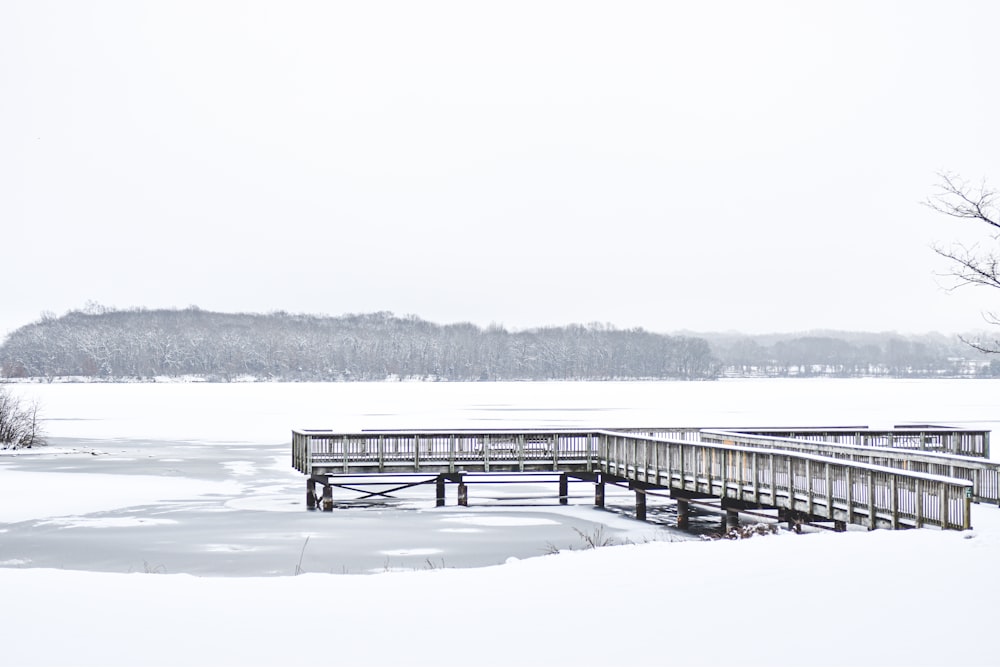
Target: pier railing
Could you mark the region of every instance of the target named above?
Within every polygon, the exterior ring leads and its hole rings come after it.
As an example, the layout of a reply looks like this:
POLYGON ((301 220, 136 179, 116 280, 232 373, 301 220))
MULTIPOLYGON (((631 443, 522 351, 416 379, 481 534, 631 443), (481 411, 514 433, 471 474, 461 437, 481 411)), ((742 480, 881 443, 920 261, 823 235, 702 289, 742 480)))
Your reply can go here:
POLYGON ((745 503, 764 505, 801 512, 807 515, 871 527, 917 527, 933 525, 951 529, 970 528, 971 483, 960 479, 825 457, 814 454, 716 443, 658 439, 647 436, 606 432, 602 441, 600 468, 610 474, 643 483, 745 503))
POLYGON ((788 510, 823 519, 875 527, 937 526, 953 529, 969 529, 973 481, 894 466, 886 466, 782 447, 780 440, 765 448, 763 439, 743 443, 686 440, 604 430, 543 430, 369 431, 348 434, 320 430, 293 431, 293 467, 311 477, 367 473, 421 472, 431 473, 551 471, 601 473, 642 485, 665 487, 678 492, 788 510))
POLYGON ((293 467, 308 475, 315 474, 409 472, 524 472, 566 470, 573 471, 593 471, 598 438, 591 431, 551 430, 537 430, 379 431, 365 431, 358 433, 338 433, 316 430, 295 430, 293 434, 293 467))
POLYGON ((972 499, 977 502, 1000 503, 1000 464, 977 457, 956 455, 926 451, 919 452, 883 447, 838 444, 823 440, 810 440, 791 437, 782 437, 724 430, 701 430, 701 440, 716 443, 795 451, 897 469, 901 469, 966 480, 972 483, 972 499))

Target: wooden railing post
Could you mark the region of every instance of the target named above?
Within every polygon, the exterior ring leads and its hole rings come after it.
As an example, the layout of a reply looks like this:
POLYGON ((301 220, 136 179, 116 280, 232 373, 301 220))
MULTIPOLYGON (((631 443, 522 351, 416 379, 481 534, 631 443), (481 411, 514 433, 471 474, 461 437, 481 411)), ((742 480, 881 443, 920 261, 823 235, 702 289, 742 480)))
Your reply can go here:
POLYGON ((832 482, 832 472, 830 463, 824 464, 826 501, 828 516, 832 521, 834 518, 833 495, 832 482))
POLYGON ((307 435, 308 436, 304 436, 305 458, 306 456, 305 474, 310 475, 312 474, 312 437, 307 435))
POLYGON ((971 528, 971 512, 972 490, 967 487, 964 502, 963 530, 967 530, 971 528))
POLYGON ((769 465, 770 487, 770 498, 772 506, 777 507, 777 486, 776 475, 775 454, 769 454, 769 465))
POLYGON ((760 505, 759 480, 759 468, 757 452, 752 452, 752 464, 753 486, 752 485, 753 493, 753 503, 760 505))
POLYGON ((891 492, 890 506, 892 526, 893 529, 899 529, 899 512, 898 489, 898 485, 897 476, 894 474, 890 476, 890 494, 891 492))
POLYGON ((812 475, 812 462, 810 459, 806 459, 805 464, 806 469, 807 491, 807 514, 814 515, 813 508, 814 503, 813 498, 814 493, 813 491, 814 485, 812 475))
POLYGON ((915 481, 915 527, 919 528, 923 526, 923 497, 922 480, 918 478, 915 481))
POLYGON ((875 504, 875 496, 874 473, 871 469, 867 470, 868 502, 869 524, 869 530, 876 530, 875 504))
POLYGON ((847 502, 847 523, 854 523, 854 518, 855 497, 854 488, 854 483, 852 473, 852 467, 848 465, 844 466, 845 472, 845 478, 847 502))
POLYGON ((794 477, 794 473, 793 460, 791 456, 786 456, 787 461, 788 479, 788 495, 789 509, 795 511, 794 477))

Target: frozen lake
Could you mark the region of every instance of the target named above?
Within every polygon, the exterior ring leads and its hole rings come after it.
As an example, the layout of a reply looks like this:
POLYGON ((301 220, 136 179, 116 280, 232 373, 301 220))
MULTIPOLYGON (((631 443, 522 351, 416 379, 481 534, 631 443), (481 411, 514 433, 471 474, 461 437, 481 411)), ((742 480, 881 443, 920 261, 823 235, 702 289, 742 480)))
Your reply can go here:
MULTIPOLYGON (((290 431, 293 427, 342 429, 389 428, 640 426, 806 426, 932 423, 991 429, 1000 419, 996 407, 1000 380, 779 379, 705 382, 250 384, 17 384, 14 390, 41 403, 51 447, 0 457, 0 566, 78 569, 114 572, 152 571, 220 576, 287 575, 297 571, 342 573, 485 566, 582 546, 582 535, 600 534, 616 543, 692 539, 692 535, 669 529, 671 506, 650 507, 651 523, 630 520, 632 495, 624 491, 608 495, 609 511, 592 510, 592 486, 571 484, 571 507, 556 505, 554 482, 472 486, 469 508, 455 507, 454 488, 449 489, 448 507, 433 508, 432 486, 407 492, 401 498, 355 505, 344 490, 337 497, 347 507, 331 514, 304 510, 304 477, 290 468, 290 431)), ((719 519, 706 514, 693 532, 713 532, 719 519)))

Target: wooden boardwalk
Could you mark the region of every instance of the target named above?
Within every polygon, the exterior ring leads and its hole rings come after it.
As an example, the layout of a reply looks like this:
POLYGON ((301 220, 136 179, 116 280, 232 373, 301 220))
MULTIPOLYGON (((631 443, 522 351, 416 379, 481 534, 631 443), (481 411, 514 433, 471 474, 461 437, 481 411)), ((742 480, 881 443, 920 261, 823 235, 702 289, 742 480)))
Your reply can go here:
MULTIPOLYGON (((443 504, 445 483, 458 482, 460 503, 464 489, 463 476, 469 473, 559 472, 561 502, 565 500, 566 476, 592 481, 595 486, 595 504, 602 507, 605 483, 625 483, 636 492, 636 515, 644 519, 646 494, 666 490, 678 501, 679 523, 685 522, 688 503, 716 499, 731 518, 739 511, 776 508, 788 522, 829 521, 840 528, 851 523, 874 529, 931 526, 960 530, 970 528, 974 480, 913 469, 924 462, 903 465, 907 455, 901 450, 885 448, 901 457, 868 462, 840 455, 826 442, 731 432, 704 432, 700 429, 556 430, 369 431, 348 433, 319 430, 293 430, 293 467, 307 475, 307 499, 314 508, 319 500, 324 509, 332 509, 332 487, 357 488, 340 482, 349 476, 422 475, 424 480, 403 484, 400 488, 430 481, 437 482, 439 504, 443 504), (321 500, 314 491, 317 484, 324 487, 321 500)), ((957 463, 970 457, 954 457, 957 470, 968 470, 957 463)), ((912 456, 933 456, 926 452, 912 451, 912 456)))

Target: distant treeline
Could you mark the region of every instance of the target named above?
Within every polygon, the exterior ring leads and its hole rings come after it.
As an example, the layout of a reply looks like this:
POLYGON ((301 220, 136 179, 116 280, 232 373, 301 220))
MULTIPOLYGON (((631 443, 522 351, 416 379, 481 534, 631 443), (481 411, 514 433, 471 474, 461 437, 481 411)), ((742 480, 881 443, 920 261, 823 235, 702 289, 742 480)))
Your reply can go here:
POLYGON ((1000 359, 991 363, 989 355, 978 352, 958 338, 935 334, 903 336, 889 333, 815 332, 807 335, 785 335, 699 334, 709 341, 713 353, 720 361, 721 375, 732 377, 770 377, 803 376, 863 377, 875 376, 900 377, 945 377, 1000 376, 1000 359))
POLYGON ((327 381, 409 379, 465 381, 489 380, 713 379, 718 377, 857 376, 923 377, 1000 376, 1000 361, 994 363, 957 339, 935 334, 920 336, 836 332, 784 335, 701 334, 667 335, 597 324, 551 327, 511 332, 498 325, 482 328, 470 323, 438 325, 413 316, 400 317, 384 312, 333 317, 282 313, 240 314, 210 312, 193 307, 182 310, 113 309, 92 305, 83 311, 71 311, 60 317, 50 315, 11 333, 0 348, 0 370, 5 378, 83 377, 110 380, 195 376, 222 382, 246 378, 291 381, 327 381))
POLYGON ((717 376, 718 364, 704 339, 656 334, 639 329, 620 330, 604 325, 552 327, 513 332, 496 325, 484 329, 469 323, 438 325, 413 317, 399 317, 384 312, 336 317, 286 314, 230 314, 205 311, 194 307, 182 310, 110 309, 92 306, 85 311, 72 311, 61 317, 49 316, 12 332, 0 348, 0 364, 6 378, 80 376, 109 379, 196 375, 222 381, 245 377, 280 380, 383 380, 389 378, 454 380, 635 379, 639 378, 710 379, 717 376))

